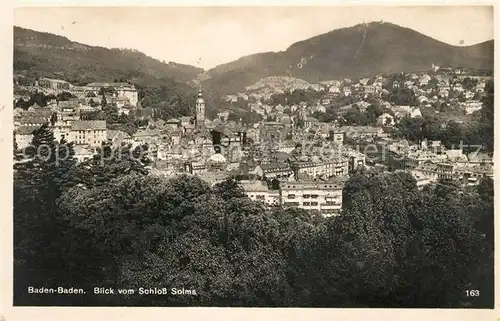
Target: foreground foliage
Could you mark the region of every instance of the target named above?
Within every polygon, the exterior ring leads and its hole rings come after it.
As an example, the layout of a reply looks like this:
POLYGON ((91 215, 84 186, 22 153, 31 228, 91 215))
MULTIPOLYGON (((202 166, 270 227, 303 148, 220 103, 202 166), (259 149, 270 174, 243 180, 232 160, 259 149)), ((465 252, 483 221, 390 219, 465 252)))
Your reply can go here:
MULTIPOLYGON (((78 166, 71 156, 57 167, 55 158, 35 157, 32 161, 16 166, 14 210, 15 305, 35 305, 244 306, 364 307, 487 307, 493 305, 493 184, 486 179, 478 186, 465 189, 444 180, 434 188, 418 190, 412 176, 400 173, 388 174, 360 171, 351 177, 344 190, 344 208, 342 216, 327 218, 300 209, 268 208, 247 198, 236 181, 231 180, 212 187, 195 177, 184 175, 167 180, 146 174, 145 163, 130 160, 122 155, 115 164, 108 161, 99 166, 99 157, 78 166), (93 286, 116 288, 180 288, 197 290, 197 296, 92 295, 93 286), (84 288, 88 294, 79 296, 39 296, 27 294, 27 286, 49 287, 68 286, 84 288), (480 290, 480 297, 466 297, 466 289, 480 290)), ((35 133, 34 145, 47 144, 55 150, 73 150, 66 142, 55 142, 48 128, 35 133)))

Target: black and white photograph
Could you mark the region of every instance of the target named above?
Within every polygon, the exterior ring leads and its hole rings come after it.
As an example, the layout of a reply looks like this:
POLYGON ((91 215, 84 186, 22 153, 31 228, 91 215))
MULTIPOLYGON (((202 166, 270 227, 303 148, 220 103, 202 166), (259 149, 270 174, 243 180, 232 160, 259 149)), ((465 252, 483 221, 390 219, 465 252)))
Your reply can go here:
POLYGON ((26 6, 13 9, 13 102, 13 144, 13 307, 174 307, 464 309, 494 309, 494 5, 405 6, 401 5, 305 6, 119 6, 26 6))

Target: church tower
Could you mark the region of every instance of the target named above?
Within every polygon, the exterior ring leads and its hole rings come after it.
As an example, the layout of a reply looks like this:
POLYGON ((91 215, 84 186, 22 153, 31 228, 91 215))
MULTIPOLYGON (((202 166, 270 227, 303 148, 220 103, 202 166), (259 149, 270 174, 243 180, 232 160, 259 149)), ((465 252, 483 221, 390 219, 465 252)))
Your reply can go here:
POLYGON ((201 88, 200 88, 198 93, 198 97, 196 101, 196 129, 200 129, 204 128, 205 118, 205 102, 203 98, 201 88))

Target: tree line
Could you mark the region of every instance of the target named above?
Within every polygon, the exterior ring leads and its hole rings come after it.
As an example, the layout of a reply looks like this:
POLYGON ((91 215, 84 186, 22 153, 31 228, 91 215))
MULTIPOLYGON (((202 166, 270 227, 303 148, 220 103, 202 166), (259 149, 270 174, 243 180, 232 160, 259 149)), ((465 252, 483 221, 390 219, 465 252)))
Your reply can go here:
POLYGON ((485 90, 485 95, 482 99, 482 109, 474 113, 469 122, 461 123, 453 120, 443 123, 436 115, 426 115, 422 118, 407 118, 398 123, 396 127, 396 134, 403 138, 413 141, 421 141, 426 138, 433 140, 440 140, 447 148, 458 147, 462 141, 463 145, 469 145, 473 147, 473 152, 475 146, 482 146, 482 151, 493 152, 494 144, 494 103, 493 84, 489 82, 485 90))
POLYGON ((147 174, 147 155, 136 149, 108 149, 82 164, 75 161, 72 143, 57 142, 49 128, 45 126, 34 133, 32 147, 50 146, 27 162, 16 163, 14 174, 14 305, 218 306, 295 307, 493 307, 493 182, 487 178, 476 187, 462 187, 446 179, 437 185, 420 190, 412 176, 405 173, 388 173, 360 170, 351 177, 344 188, 342 216, 329 217, 297 208, 268 207, 247 197, 236 179, 231 179, 212 186, 194 176, 182 175, 167 179, 147 174), (196 289, 197 296, 92 295, 92 288, 97 286, 119 288, 174 288, 196 289), (88 294, 79 296, 27 295, 27 286, 55 287, 60 286, 84 288, 88 294), (467 298, 466 289, 480 290, 480 296, 467 298))

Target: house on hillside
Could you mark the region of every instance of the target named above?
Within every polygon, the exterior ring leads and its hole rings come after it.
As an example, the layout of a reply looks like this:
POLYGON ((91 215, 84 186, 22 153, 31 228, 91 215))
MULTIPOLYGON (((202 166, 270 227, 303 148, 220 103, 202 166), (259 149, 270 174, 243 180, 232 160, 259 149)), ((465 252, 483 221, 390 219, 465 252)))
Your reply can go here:
POLYGON ((422 115, 420 109, 420 108, 416 107, 418 108, 412 108, 410 112, 410 118, 422 117, 422 115))
POLYGON ((75 142, 76 145, 87 145, 91 147, 97 147, 101 146, 103 142, 107 141, 106 126, 106 120, 74 120, 71 124, 70 140, 75 142))
POLYGON ((68 90, 70 89, 72 85, 68 82, 63 80, 57 79, 45 78, 41 78, 38 82, 38 86, 49 89, 58 90, 68 90))
POLYGON ((431 77, 429 75, 425 74, 423 75, 419 78, 418 82, 420 86, 420 87, 425 86, 427 86, 429 82, 431 79, 431 77))
POLYGON ((395 123, 394 117, 391 115, 387 113, 384 113, 377 118, 377 126, 393 126, 395 123))
POLYGON ((478 101, 468 101, 463 104, 463 105, 465 108, 465 113, 469 115, 469 114, 473 114, 473 113, 482 109, 482 102, 478 101))
POLYGON ((123 144, 132 144, 133 142, 132 136, 125 132, 120 130, 107 130, 107 140, 114 146, 120 146, 123 144))

